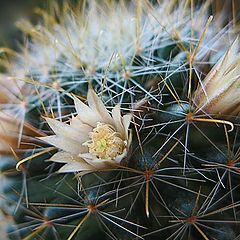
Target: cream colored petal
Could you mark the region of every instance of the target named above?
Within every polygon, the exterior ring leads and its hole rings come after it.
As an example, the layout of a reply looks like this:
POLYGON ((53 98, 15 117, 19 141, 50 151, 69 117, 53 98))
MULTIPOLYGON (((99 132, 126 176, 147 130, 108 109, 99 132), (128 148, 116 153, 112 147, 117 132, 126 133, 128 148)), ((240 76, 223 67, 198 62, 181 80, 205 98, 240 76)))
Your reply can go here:
POLYGON ((52 156, 49 160, 50 161, 61 163, 67 163, 58 171, 61 172, 68 172, 85 171, 94 170, 94 168, 81 158, 76 155, 73 155, 69 153, 65 152, 58 152, 52 156))
POLYGON ((88 93, 87 98, 89 107, 95 112, 102 118, 102 122, 113 125, 113 123, 112 119, 105 106, 101 100, 97 95, 94 90, 90 87, 88 91, 88 93))
POLYGON ((72 119, 70 121, 70 126, 76 129, 81 129, 82 131, 83 127, 85 131, 90 132, 93 130, 93 127, 87 124, 83 123, 79 117, 80 116, 75 116, 77 117, 72 117, 72 119))
POLYGON ((79 157, 83 158, 87 163, 91 164, 91 163, 93 159, 93 155, 91 153, 87 152, 79 154, 79 157))
POLYGON ((126 114, 128 115, 124 115, 122 118, 122 122, 124 127, 125 135, 126 139, 128 139, 128 132, 130 124, 132 119, 132 115, 130 114, 126 114))
POLYGON ((227 90, 227 91, 221 93, 210 101, 212 102, 207 106, 208 107, 204 110, 208 112, 213 112, 218 114, 229 115, 233 114, 234 113, 238 114, 239 112, 237 111, 240 106, 239 102, 240 100, 240 88, 238 88, 238 86, 240 83, 236 82, 230 86, 227 90))
POLYGON ((239 42, 238 37, 233 43, 232 45, 224 55, 216 64, 208 74, 205 79, 204 81, 204 85, 210 84, 214 84, 213 85, 217 83, 225 84, 225 82, 223 82, 221 83, 221 81, 217 80, 220 75, 220 78, 223 74, 224 75, 227 70, 231 65, 233 61, 235 61, 238 50, 238 46, 239 42), (214 79, 214 80, 211 79, 215 78, 214 79))
POLYGON ((79 117, 82 122, 91 126, 95 127, 97 126, 97 122, 101 122, 102 119, 101 118, 98 114, 99 113, 96 113, 89 107, 80 100, 78 98, 74 98, 75 107, 79 117))
POLYGON ((234 102, 236 97, 239 99, 239 93, 237 93, 238 89, 238 85, 240 80, 240 70, 239 66, 240 60, 240 55, 238 54, 239 48, 239 42, 238 37, 229 49, 225 54, 212 69, 205 78, 203 82, 197 89, 195 92, 193 100, 197 108, 209 113, 216 114, 220 113, 223 114, 230 114, 234 112, 234 108, 239 104, 239 100, 234 102), (232 88, 235 92, 231 93, 232 88), (232 86, 236 86, 234 90, 232 86))
POLYGON ((120 105, 116 105, 112 110, 112 116, 114 121, 114 125, 116 129, 116 131, 120 133, 123 137, 125 137, 125 133, 124 128, 122 122, 121 112, 120 109, 120 105))
POLYGON ((101 170, 105 170, 110 169, 117 168, 118 163, 111 160, 101 160, 103 159, 99 160, 99 159, 97 160, 93 160, 91 163, 91 165, 97 169, 101 170))
POLYGON ((78 142, 80 144, 88 140, 89 136, 89 131, 93 130, 92 129, 92 128, 86 125, 82 124, 77 128, 56 120, 55 119, 47 118, 46 119, 46 120, 49 125, 56 135, 61 136, 65 138, 69 138, 73 140, 78 142))
POLYGON ((89 153, 86 153, 78 155, 83 158, 87 163, 91 165, 95 168, 99 170, 104 169, 111 169, 115 167, 117 167, 118 163, 118 162, 111 160, 107 160, 99 159, 93 156, 93 155, 89 153))
POLYGON ((66 164, 57 171, 60 173, 66 173, 73 172, 90 171, 95 171, 95 170, 91 165, 83 163, 76 162, 74 163, 70 163, 66 164))
POLYGON ((81 159, 76 155, 72 155, 71 153, 65 152, 58 152, 52 156, 49 160, 50 161, 52 161, 60 163, 66 163, 71 162, 78 161, 78 159, 81 159))
POLYGON ((51 135, 53 136, 42 137, 38 138, 41 140, 47 142, 47 143, 52 145, 60 149, 70 153, 78 155, 79 154, 83 152, 87 151, 87 147, 83 146, 77 142, 70 139, 69 138, 65 139, 60 137, 56 135, 51 135))

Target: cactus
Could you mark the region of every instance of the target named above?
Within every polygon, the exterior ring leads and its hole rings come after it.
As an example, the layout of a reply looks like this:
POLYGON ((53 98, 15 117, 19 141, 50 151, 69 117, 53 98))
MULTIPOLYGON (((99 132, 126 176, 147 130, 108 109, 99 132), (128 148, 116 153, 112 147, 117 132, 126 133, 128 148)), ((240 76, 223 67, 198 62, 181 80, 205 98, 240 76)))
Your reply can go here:
POLYGON ((6 72, 1 75, 0 84, 0 128, 1 209, 8 239, 60 239, 64 240, 111 239, 178 239, 229 240, 238 239, 240 234, 239 196, 240 148, 239 120, 240 104, 240 61, 239 40, 233 27, 226 23, 223 14, 213 18, 209 12, 209 2, 195 6, 189 1, 165 0, 157 3, 146 1, 92 1, 65 3, 60 7, 53 4, 48 13, 39 8, 35 11, 42 16, 42 22, 35 26, 23 19, 17 24, 25 34, 27 40, 19 54, 10 51, 12 58, 1 59, 6 72))

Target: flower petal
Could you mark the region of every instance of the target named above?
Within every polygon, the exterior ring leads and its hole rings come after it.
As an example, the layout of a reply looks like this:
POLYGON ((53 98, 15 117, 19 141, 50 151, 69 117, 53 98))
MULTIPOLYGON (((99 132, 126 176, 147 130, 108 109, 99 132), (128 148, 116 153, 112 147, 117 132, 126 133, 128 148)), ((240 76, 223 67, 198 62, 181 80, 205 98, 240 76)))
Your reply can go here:
POLYGON ((60 173, 74 172, 87 171, 93 171, 95 170, 91 165, 83 163, 75 162, 77 163, 70 163, 66 164, 57 171, 60 173))
POLYGON ((240 68, 239 39, 237 38, 232 45, 225 54, 215 65, 205 78, 202 84, 201 83, 195 92, 193 100, 199 112, 205 112, 213 114, 219 114, 225 117, 233 115, 237 115, 239 113, 237 109, 240 104, 239 92, 238 87, 240 83, 240 68))
POLYGON ((71 125, 69 125, 51 118, 46 118, 46 120, 48 124, 54 132, 56 135, 61 136, 65 138, 69 138, 73 140, 78 142, 80 144, 88 140, 89 136, 89 131, 91 131, 93 129, 87 125, 83 124, 82 124, 78 127, 74 127, 71 125))
POLYGON ((118 132, 123 136, 125 136, 125 133, 124 128, 122 122, 121 112, 120 109, 120 105, 116 105, 112 110, 112 115, 114 122, 115 127, 117 131, 118 132))
POLYGON ((90 87, 88 91, 87 99, 88 101, 89 107, 95 112, 102 118, 102 122, 109 124, 113 124, 113 123, 112 119, 105 106, 101 100, 97 95, 94 90, 90 87))
POLYGON ((75 155, 75 156, 70 153, 66 152, 58 152, 54 154, 48 161, 51 161, 61 163, 66 163, 76 161, 76 158, 80 158, 79 157, 75 155))
POLYGON ((116 162, 112 160, 106 160, 100 159, 102 160, 96 159, 98 160, 93 160, 91 165, 95 167, 97 169, 101 170, 105 170, 110 169, 117 168, 117 164, 118 166, 117 162, 116 162))
POLYGON ((50 161, 61 163, 67 163, 62 167, 60 168, 58 172, 70 172, 83 171, 87 171, 94 170, 94 167, 90 165, 85 161, 81 158, 76 155, 73 155, 69 153, 65 152, 58 152, 52 156, 49 160, 50 161))
POLYGON ((128 139, 128 130, 131 122, 132 116, 131 114, 126 114, 128 115, 124 115, 122 118, 122 122, 124 127, 125 135, 126 139, 128 139))
POLYGON ((65 139, 61 137, 56 135, 51 135, 53 136, 40 137, 39 139, 44 141, 58 148, 70 153, 78 155, 79 154, 86 151, 87 149, 87 147, 83 146, 75 141, 70 139, 65 139))
POLYGON ((97 122, 101 122, 101 117, 89 107, 80 100, 79 99, 75 97, 74 100, 75 107, 79 117, 82 122, 91 126, 96 127, 97 123, 97 122))
POLYGON ((234 83, 226 89, 226 91, 221 93, 213 98, 210 103, 205 109, 205 111, 210 112, 214 112, 220 114, 226 114, 228 113, 234 115, 234 114, 238 115, 240 107, 239 103, 240 89, 238 86, 240 83, 240 81, 234 83))
POLYGON ((85 160, 85 161, 96 169, 102 170, 103 169, 111 169, 115 167, 117 167, 118 163, 118 162, 111 160, 99 159, 93 156, 93 155, 89 153, 86 153, 78 155, 85 160))

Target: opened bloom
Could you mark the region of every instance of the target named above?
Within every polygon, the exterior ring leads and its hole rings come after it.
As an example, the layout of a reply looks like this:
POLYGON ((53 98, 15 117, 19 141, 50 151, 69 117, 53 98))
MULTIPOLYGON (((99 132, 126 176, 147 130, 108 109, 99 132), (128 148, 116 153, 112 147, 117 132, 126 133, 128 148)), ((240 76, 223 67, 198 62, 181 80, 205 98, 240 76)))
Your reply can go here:
POLYGON ((118 104, 112 109, 111 116, 101 100, 94 91, 94 90, 90 88, 87 97, 88 105, 84 104, 81 100, 74 98, 75 107, 77 112, 77 116, 72 118, 69 125, 54 119, 47 118, 46 120, 50 127, 54 131, 55 135, 39 138, 61 150, 51 157, 51 161, 57 162, 66 164, 58 172, 74 172, 102 170, 119 166, 121 162, 127 155, 131 142, 131 133, 129 129, 131 118, 129 114, 121 116, 120 107, 118 104))
POLYGON ((239 45, 239 41, 237 38, 235 41, 219 62, 217 63, 206 77, 201 86, 196 90, 195 94, 194 101, 197 107, 204 112, 211 114, 223 115, 228 116, 235 116, 239 114, 240 110, 240 60, 239 45))

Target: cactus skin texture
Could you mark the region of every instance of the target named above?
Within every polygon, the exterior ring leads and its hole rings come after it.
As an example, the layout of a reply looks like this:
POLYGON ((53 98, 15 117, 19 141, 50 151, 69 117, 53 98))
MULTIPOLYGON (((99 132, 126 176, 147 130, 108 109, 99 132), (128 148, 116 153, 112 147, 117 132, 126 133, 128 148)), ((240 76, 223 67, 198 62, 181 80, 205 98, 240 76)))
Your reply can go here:
MULTIPOLYGON (((208 1, 199 6, 187 1, 164 0, 157 3, 145 1, 102 1, 93 0, 64 4, 60 7, 53 4, 48 13, 40 9, 35 11, 42 16, 42 22, 35 26, 24 19, 17 24, 26 34, 27 40, 20 53, 11 53, 12 58, 1 61, 7 71, 0 78, 0 129, 1 211, 5 218, 4 225, 9 239, 20 240, 67 240, 112 239, 127 240, 131 239, 186 240, 234 240, 240 237, 240 196, 239 192, 240 172, 240 138, 239 127, 240 85, 239 42, 236 31, 225 20, 223 15, 210 16, 208 1), (65 124, 77 115, 73 99, 77 98, 85 102, 90 88, 94 90, 109 111, 116 105, 120 106, 122 115, 131 114, 131 145, 126 156, 119 166, 109 169, 62 173, 57 172, 64 165, 49 160, 59 149, 44 142, 40 139, 54 134, 45 119, 53 118, 65 124), (222 104, 225 113, 220 113, 222 104)), ((100 150, 106 148, 106 141, 101 140, 100 150)))

